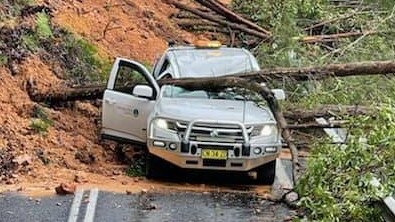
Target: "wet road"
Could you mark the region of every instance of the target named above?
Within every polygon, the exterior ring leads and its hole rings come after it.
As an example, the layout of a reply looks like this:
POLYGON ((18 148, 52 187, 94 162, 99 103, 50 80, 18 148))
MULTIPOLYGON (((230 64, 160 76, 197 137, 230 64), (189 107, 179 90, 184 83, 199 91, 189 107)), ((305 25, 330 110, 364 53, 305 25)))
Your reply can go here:
MULTIPOLYGON (((284 205, 261 199, 246 183, 252 183, 248 179, 244 181, 234 175, 219 175, 204 176, 200 174, 194 180, 192 176, 187 181, 193 183, 210 182, 221 187, 228 187, 235 192, 217 192, 212 190, 208 192, 192 192, 168 189, 164 190, 155 190, 133 194, 115 193, 100 191, 96 189, 86 190, 77 190, 76 195, 43 197, 39 199, 22 196, 16 193, 0 194, 0 222, 51 221, 84 222, 102 221, 107 222, 125 221, 136 222, 157 222, 213 221, 217 222, 226 221, 261 221, 265 222, 278 221, 283 221, 293 215, 294 213, 284 205), (241 182, 235 185, 227 184, 235 180, 241 182)), ((273 187, 290 186, 291 166, 290 161, 281 160, 277 167, 276 179, 273 187)))
MULTIPOLYGON (((143 193, 130 195, 118 194, 106 192, 98 192, 97 204, 94 217, 94 221, 102 222, 113 221, 127 221, 134 222, 145 221, 160 222, 167 221, 171 222, 200 221, 282 221, 292 213, 286 206, 262 200, 252 194, 218 193, 214 192, 201 193, 187 192, 143 193)), ((68 221, 74 196, 58 196, 43 198, 39 200, 31 199, 13 194, 8 194, 0 198, 0 221, 68 221)), ((88 195, 86 191, 83 196, 76 221, 89 221, 86 217, 89 206, 88 195)))

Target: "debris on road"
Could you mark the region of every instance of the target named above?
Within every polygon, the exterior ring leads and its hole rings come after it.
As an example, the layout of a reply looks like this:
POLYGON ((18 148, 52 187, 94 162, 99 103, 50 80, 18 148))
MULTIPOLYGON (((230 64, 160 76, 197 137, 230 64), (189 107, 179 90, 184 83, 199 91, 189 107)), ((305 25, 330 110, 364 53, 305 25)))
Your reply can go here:
POLYGON ((63 195, 74 194, 76 190, 76 185, 74 184, 70 184, 62 183, 57 187, 55 188, 56 194, 61 195, 63 195))

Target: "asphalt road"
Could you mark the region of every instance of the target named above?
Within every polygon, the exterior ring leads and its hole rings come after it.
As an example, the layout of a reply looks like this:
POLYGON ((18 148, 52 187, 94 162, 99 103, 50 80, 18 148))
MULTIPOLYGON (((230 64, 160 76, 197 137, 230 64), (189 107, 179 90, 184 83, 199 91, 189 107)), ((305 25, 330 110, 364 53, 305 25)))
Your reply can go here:
MULTIPOLYGON (((126 221, 131 222, 166 222, 213 221, 217 222, 246 221, 283 221, 294 213, 284 205, 267 201, 258 197, 255 193, 241 190, 232 193, 222 192, 193 192, 165 190, 157 190, 153 192, 144 192, 131 195, 94 190, 78 190, 75 195, 45 197, 38 199, 21 196, 15 193, 0 194, 0 222, 38 222, 45 221, 52 222, 56 221, 79 222, 108 222, 126 221)), ((290 163, 282 160, 282 169, 277 169, 277 176, 275 184, 283 185, 289 183, 290 170, 290 163)))
MULTIPOLYGON (((286 206, 262 200, 251 194, 217 193, 171 192, 161 193, 145 193, 129 195, 104 192, 99 192, 94 217, 94 221, 102 222, 113 221, 124 221, 137 222, 141 221, 154 222, 159 222, 170 221, 168 222, 203 221, 282 221, 292 213, 286 206)), ((74 196, 58 196, 43 198, 39 201, 20 196, 13 194, 8 194, 0 198, 0 221, 22 221, 68 221, 74 196)), ((90 202, 86 200, 88 196, 86 191, 80 206, 78 216, 76 221, 87 221, 86 214, 90 202)))

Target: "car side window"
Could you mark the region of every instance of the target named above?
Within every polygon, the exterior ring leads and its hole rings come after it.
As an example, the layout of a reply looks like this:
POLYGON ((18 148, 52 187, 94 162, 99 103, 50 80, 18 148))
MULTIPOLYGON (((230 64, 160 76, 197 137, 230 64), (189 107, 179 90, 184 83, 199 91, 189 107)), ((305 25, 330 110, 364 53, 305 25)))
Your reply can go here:
POLYGON ((114 89, 116 91, 125 93, 132 94, 133 90, 136 85, 150 85, 150 84, 146 78, 143 71, 137 66, 133 65, 134 64, 120 62, 115 82, 114 89))
POLYGON ((165 60, 159 72, 159 76, 160 75, 170 67, 170 63, 168 59, 165 59, 165 60))

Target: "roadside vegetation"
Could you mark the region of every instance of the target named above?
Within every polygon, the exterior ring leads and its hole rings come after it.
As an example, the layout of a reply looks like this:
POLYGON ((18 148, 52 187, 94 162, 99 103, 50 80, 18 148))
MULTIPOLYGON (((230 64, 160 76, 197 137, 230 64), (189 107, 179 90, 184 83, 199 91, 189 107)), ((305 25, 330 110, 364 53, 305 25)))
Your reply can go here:
POLYGON ((0 16, 1 32, 0 49, 1 53, 0 60, 0 65, 7 66, 14 75, 19 71, 15 67, 28 56, 32 54, 39 56, 45 62, 56 70, 59 65, 63 72, 57 73, 60 78, 69 80, 74 85, 97 84, 105 82, 112 62, 109 59, 99 55, 97 48, 82 37, 78 36, 63 28, 59 27, 51 22, 51 13, 50 9, 43 6, 35 5, 34 1, 22 0, 18 1, 1 3, 2 8, 0 16))
MULTIPOLYGON (((367 117, 345 117, 349 134, 346 145, 332 145, 320 140, 311 147, 306 171, 296 188, 301 197, 299 206, 305 209, 308 220, 317 221, 380 221, 380 212, 372 204, 395 191, 395 178, 393 173, 395 166, 393 159, 395 155, 394 126, 395 115, 393 98, 395 98, 395 80, 392 76, 370 76, 338 78, 332 78, 321 81, 298 82, 287 79, 280 83, 273 81, 273 85, 287 88, 287 100, 283 105, 284 111, 289 107, 298 107, 311 109, 326 104, 372 106, 379 109, 376 115, 367 117)), ((347 5, 348 1, 343 1, 337 4, 333 1, 279 1, 257 0, 246 1, 235 0, 231 3, 235 10, 273 32, 273 42, 260 44, 252 50, 258 58, 262 67, 300 67, 338 63, 375 60, 395 60, 394 14, 395 6, 393 1, 361 1, 356 5, 347 5), (327 41, 319 41, 313 44, 299 41, 308 35, 335 35, 339 33, 353 33, 362 32, 363 34, 348 38, 337 38, 327 41)))

